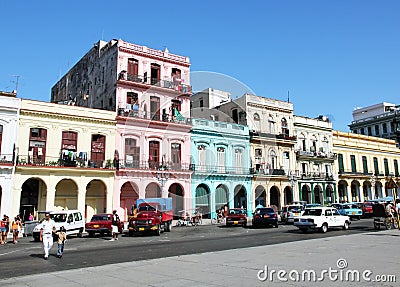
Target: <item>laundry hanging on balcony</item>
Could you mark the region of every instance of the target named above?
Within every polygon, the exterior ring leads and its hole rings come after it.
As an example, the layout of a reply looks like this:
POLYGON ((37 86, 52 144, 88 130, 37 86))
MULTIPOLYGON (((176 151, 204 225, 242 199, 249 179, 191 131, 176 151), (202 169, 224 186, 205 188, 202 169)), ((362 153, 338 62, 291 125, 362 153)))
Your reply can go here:
POLYGON ((174 114, 177 121, 184 121, 184 118, 176 108, 174 108, 174 114))

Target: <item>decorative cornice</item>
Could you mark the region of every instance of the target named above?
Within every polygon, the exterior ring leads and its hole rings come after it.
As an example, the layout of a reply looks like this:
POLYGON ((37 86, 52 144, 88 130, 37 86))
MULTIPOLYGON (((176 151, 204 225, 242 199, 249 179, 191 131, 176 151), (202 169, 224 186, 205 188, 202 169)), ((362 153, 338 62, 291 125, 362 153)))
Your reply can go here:
POLYGON ((122 52, 124 52, 139 56, 156 60, 159 60, 163 62, 166 62, 182 66, 189 68, 190 67, 190 63, 185 63, 178 61, 174 61, 174 60, 162 57, 160 57, 153 55, 149 55, 148 53, 136 51, 123 47, 120 46, 119 49, 122 52))
POLYGON ((49 112, 42 112, 24 109, 23 111, 21 108, 20 115, 21 119, 23 119, 23 116, 29 116, 43 118, 47 118, 63 120, 74 121, 99 124, 112 126, 116 126, 116 120, 108 120, 99 118, 91 117, 84 117, 77 115, 72 116, 72 115, 61 114, 57 113, 49 112))

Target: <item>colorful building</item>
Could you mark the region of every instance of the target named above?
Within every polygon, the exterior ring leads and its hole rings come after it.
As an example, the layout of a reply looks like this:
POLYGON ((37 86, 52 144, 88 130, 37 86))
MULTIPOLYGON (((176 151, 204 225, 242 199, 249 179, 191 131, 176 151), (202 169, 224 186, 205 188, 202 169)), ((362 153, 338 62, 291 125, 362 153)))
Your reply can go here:
POLYGON ((22 99, 21 104, 18 137, 16 148, 17 159, 15 169, 13 191, 10 199, 12 215, 21 213, 25 218, 39 210, 79 209, 89 221, 93 213, 104 212, 111 212, 113 208, 114 184, 115 169, 111 166, 114 158, 116 130, 115 112, 22 99))
POLYGON ((249 131, 247 126, 231 123, 212 121, 204 119, 192 119, 191 144, 191 152, 192 156, 191 167, 193 171, 191 184, 192 188, 192 208, 200 208, 202 213, 213 218, 216 216, 216 210, 226 205, 230 208, 237 207, 245 207, 249 216, 251 215, 254 209, 251 186, 250 159, 250 152, 249 131))
POLYGON ((338 196, 339 202, 355 202, 380 198, 393 195, 393 182, 397 184, 397 190, 400 182, 399 167, 400 150, 396 146, 396 141, 392 140, 358 134, 333 131, 333 152, 337 154, 335 164, 338 176, 338 196))

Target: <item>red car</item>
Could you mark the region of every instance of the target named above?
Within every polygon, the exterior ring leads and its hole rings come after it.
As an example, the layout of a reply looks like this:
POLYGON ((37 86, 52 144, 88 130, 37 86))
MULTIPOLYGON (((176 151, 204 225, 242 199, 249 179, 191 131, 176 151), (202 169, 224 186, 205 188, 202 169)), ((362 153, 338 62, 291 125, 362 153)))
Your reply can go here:
MULTIPOLYGON (((112 214, 96 214, 92 216, 91 221, 85 224, 85 228, 88 233, 90 237, 93 237, 95 233, 99 233, 102 235, 107 234, 111 235, 112 233, 112 214)), ((123 223, 119 221, 118 229, 119 233, 122 233, 123 229, 123 223)))
POLYGON ((373 203, 371 202, 364 202, 362 205, 363 216, 366 217, 371 217, 373 213, 373 211, 372 207, 373 203))
POLYGON ((243 225, 241 226, 246 227, 247 223, 247 214, 245 209, 239 208, 231 208, 230 210, 229 208, 228 214, 226 217, 226 226, 239 225, 243 225))

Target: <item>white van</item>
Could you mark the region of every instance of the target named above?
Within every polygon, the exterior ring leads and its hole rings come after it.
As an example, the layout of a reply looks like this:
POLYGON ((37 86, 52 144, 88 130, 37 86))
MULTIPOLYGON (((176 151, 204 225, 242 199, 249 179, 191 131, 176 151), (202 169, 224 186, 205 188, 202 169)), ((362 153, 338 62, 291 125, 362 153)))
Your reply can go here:
MULTIPOLYGON (((82 237, 85 225, 85 222, 80 211, 76 210, 66 210, 62 211, 58 211, 50 212, 50 217, 54 220, 56 227, 57 231, 59 231, 61 226, 65 227, 67 235, 77 235, 78 237, 82 237)), ((42 226, 42 222, 34 228, 33 233, 33 237, 35 241, 40 241, 40 230, 42 226)))

